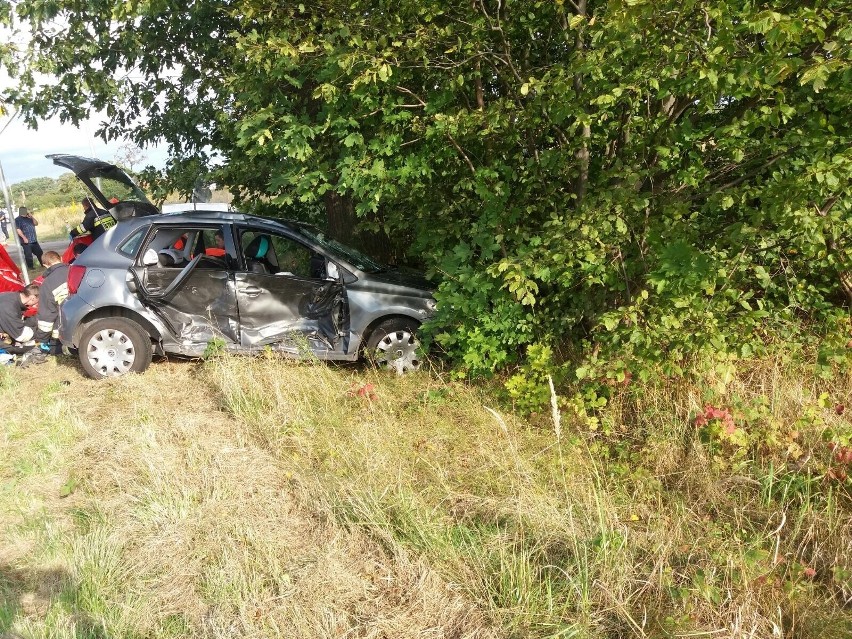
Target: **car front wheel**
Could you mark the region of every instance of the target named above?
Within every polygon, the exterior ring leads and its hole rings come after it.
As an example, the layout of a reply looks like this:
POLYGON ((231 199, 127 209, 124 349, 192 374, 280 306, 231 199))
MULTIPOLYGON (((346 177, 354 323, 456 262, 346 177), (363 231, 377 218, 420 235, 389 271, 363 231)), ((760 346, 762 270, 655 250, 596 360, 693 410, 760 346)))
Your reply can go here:
POLYGON ((130 372, 140 373, 146 370, 150 364, 152 357, 151 343, 146 331, 134 321, 118 317, 97 319, 85 328, 79 345, 78 354, 82 367, 88 376, 95 379, 120 376, 130 372))
POLYGON ((367 342, 366 351, 368 356, 378 367, 393 370, 399 375, 419 369, 423 363, 419 352, 420 344, 416 337, 416 322, 403 319, 390 319, 379 324, 372 332, 367 342))

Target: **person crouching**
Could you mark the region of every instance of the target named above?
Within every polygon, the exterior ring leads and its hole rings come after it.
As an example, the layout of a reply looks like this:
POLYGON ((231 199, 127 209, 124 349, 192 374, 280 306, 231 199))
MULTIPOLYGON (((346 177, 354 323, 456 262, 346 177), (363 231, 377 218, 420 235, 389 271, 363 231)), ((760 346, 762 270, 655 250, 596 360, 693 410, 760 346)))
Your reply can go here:
POLYGON ((67 284, 69 265, 62 262, 59 254, 54 251, 46 251, 43 256, 44 263, 47 268, 43 275, 38 310, 36 317, 37 325, 36 340, 49 345, 50 354, 61 354, 61 347, 58 338, 60 306, 69 295, 67 284))
POLYGON ((35 325, 36 321, 35 317, 23 318, 23 312, 39 303, 39 285, 31 284, 20 291, 0 293, 0 331, 10 339, 12 344, 4 349, 10 353, 21 354, 19 364, 23 366, 45 362, 48 358, 37 349, 34 349, 35 325))

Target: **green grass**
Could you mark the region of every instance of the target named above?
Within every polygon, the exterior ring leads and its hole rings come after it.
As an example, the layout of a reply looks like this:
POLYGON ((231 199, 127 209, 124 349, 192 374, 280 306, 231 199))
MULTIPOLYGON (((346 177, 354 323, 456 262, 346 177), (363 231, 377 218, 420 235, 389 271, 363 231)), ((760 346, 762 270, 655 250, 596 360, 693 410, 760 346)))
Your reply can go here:
POLYGON ((722 397, 698 385, 651 385, 612 392, 594 424, 563 401, 560 438, 545 416, 524 421, 483 388, 444 380, 435 372, 396 378, 368 369, 260 358, 215 357, 205 363, 159 363, 144 375, 98 383, 84 380, 72 366, 0 370, 0 401, 12 406, 25 388, 31 405, 10 413, 0 439, 0 630, 28 637, 343 636, 583 637, 747 636, 846 637, 852 632, 852 614, 844 603, 852 593, 852 504, 848 484, 829 480, 824 437, 850 429, 834 403, 848 403, 850 380, 804 384, 806 370, 755 369, 728 384, 722 397), (707 442, 691 419, 707 401, 734 403, 755 442, 742 449, 727 442, 707 442))

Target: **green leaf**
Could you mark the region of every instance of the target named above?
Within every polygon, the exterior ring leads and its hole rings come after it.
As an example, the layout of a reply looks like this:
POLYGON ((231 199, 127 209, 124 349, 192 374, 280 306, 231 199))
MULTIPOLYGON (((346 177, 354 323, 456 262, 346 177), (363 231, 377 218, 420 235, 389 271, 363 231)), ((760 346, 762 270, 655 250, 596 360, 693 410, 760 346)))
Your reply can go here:
POLYGON ((59 498, 64 498, 69 496, 76 490, 78 483, 74 477, 70 477, 60 488, 59 493, 59 498))

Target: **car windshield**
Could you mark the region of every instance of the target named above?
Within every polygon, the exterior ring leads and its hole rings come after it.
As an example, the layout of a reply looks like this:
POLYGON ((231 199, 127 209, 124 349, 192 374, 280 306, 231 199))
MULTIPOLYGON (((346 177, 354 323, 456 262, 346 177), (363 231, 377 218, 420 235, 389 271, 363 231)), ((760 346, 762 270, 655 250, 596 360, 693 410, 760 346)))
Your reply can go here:
POLYGON ((345 245, 329 237, 324 233, 315 227, 303 224, 298 224, 299 231, 306 237, 321 246, 329 252, 347 262, 358 269, 367 272, 380 272, 388 269, 387 266, 369 257, 356 249, 345 245))

